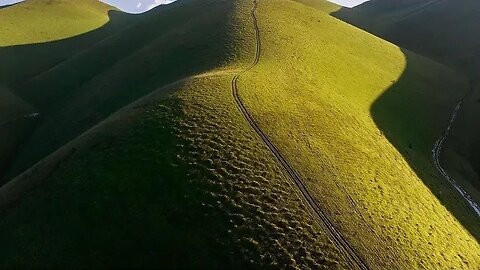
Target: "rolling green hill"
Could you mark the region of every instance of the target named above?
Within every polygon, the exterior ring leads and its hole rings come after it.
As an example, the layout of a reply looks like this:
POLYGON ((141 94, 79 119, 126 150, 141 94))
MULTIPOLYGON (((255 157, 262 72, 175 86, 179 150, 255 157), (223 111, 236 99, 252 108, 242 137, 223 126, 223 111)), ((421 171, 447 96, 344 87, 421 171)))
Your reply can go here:
MULTIPOLYGON (((5 179, 13 179, 0 188, 0 240, 5 248, 0 249, 0 268, 141 267, 186 268, 398 269, 475 269, 480 266, 479 221, 459 199, 452 187, 443 181, 431 162, 431 148, 449 120, 452 107, 470 89, 466 79, 445 66, 393 45, 330 16, 335 6, 323 3, 311 6, 288 0, 258 0, 258 7, 250 0, 227 1, 183 0, 138 16, 116 15, 117 19, 92 32, 42 44, 62 47, 83 39, 86 45, 79 49, 65 49, 71 56, 39 73, 21 80, 6 80, 5 95, 26 112, 39 112, 41 116, 15 155, 5 179)), ((39 44, 0 47, 0 55, 14 49, 35 50, 39 44)), ((41 2, 48 10, 50 1, 41 2)))
POLYGON ((480 2, 473 0, 464 0, 460 2, 452 0, 402 0, 398 1, 378 0, 372 0, 352 9, 345 8, 333 14, 340 18, 401 46, 455 67, 466 72, 472 77, 477 77, 480 63, 480 39, 477 34, 477 30, 480 26, 480 19, 477 14, 480 9, 480 2))
POLYGON ((109 21, 108 12, 115 9, 98 1, 79 0, 76 5, 72 6, 70 1, 64 0, 52 0, 47 2, 42 0, 28 0, 21 4, 11 6, 2 10, 0 20, 0 47, 39 43, 64 39, 91 31, 100 27, 109 21))
POLYGON ((478 71, 480 67, 480 39, 478 32, 480 25, 480 18, 477 14, 480 10, 480 2, 473 0, 454 1, 450 0, 405 0, 399 1, 373 0, 352 9, 342 9, 333 13, 336 17, 353 24, 403 47, 446 64, 462 72, 469 78, 473 93, 467 97, 467 101, 458 117, 458 122, 452 126, 451 138, 447 142, 445 149, 444 160, 445 166, 448 170, 466 190, 477 198, 480 194, 480 157, 480 130, 477 125, 480 114, 480 104, 477 99, 480 94, 480 79, 478 71))
MULTIPOLYGON (((130 16, 125 15, 119 16, 113 8, 95 1, 78 1, 73 7, 71 1, 57 0, 53 1, 29 0, 0 10, 0 57, 2 61, 0 68, 0 86, 2 93, 2 103, 12 104, 8 106, 2 106, 2 121, 9 123, 1 128, 2 143, 9 147, 0 147, 0 179, 2 184, 11 177, 4 177, 20 146, 29 138, 34 128, 38 126, 39 120, 43 119, 44 113, 31 98, 21 95, 20 91, 30 81, 49 73, 67 60, 82 52, 131 23, 130 16), (30 118, 24 118, 25 112, 34 113, 41 113, 38 117, 30 118), (112 20, 108 21, 111 15, 112 20)), ((50 93, 38 93, 38 96, 48 96, 50 93)), ((60 81, 62 77, 57 77, 54 81, 60 81)), ((37 89, 42 85, 31 85, 37 89)))
MULTIPOLYGON (((26 169, 45 156, 88 129, 115 111, 162 85, 213 67, 225 60, 228 43, 228 33, 223 22, 228 19, 224 15, 216 20, 212 21, 200 16, 193 16, 195 9, 175 9, 163 7, 143 16, 116 16, 116 22, 110 28, 112 33, 97 42, 97 37, 103 34, 104 30, 100 28, 101 33, 91 33, 78 37, 81 41, 92 39, 88 48, 81 50, 45 71, 16 83, 8 84, 10 89, 40 111, 42 115, 41 121, 32 135, 26 139, 6 174, 5 179, 9 179, 26 169), (170 66, 181 63, 180 68, 171 70, 170 66), (207 26, 199 23, 204 22, 218 31, 211 31, 207 26), (128 19, 128 23, 116 26, 128 19)), ((16 52, 16 46, 3 49, 7 55, 26 55, 21 51, 16 52)), ((76 38, 66 41, 66 46, 77 43, 76 38)), ((33 49, 27 48, 23 50, 37 50, 36 44, 33 49)), ((61 48, 62 42, 53 44, 61 48)), ((51 43, 39 45, 50 47, 51 43)), ((73 51, 67 47, 66 51, 73 51)))

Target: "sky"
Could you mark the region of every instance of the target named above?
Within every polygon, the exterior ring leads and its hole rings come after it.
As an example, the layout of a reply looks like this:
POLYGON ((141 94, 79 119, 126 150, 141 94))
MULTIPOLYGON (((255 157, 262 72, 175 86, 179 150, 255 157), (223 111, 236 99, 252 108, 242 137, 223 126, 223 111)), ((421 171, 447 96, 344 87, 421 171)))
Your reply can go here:
POLYGON ((347 7, 353 7, 362 3, 369 1, 370 0, 328 0, 328 1, 347 7))
MULTIPOLYGON (((101 0, 101 1, 111 5, 115 6, 124 11, 132 13, 141 13, 149 10, 159 5, 166 4, 168 4, 173 2, 176 0, 101 0)), ((0 2, 2 1, 4 0, 0 0, 0 2)))
MULTIPOLYGON (((141 13, 151 9, 159 5, 164 4, 168 4, 176 0, 100 0, 111 5, 115 6, 124 11, 131 13, 141 13)), ((360 4, 369 0, 327 0, 347 7, 352 7, 360 4)), ((5 5, 16 3, 22 0, 0 0, 0 6, 5 5)))

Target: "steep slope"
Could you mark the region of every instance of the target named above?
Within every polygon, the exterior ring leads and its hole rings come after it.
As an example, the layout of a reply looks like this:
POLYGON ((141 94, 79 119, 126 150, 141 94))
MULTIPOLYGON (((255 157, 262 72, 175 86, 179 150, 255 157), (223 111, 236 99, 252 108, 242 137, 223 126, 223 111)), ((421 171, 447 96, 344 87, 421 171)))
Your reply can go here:
POLYGON ((28 0, 23 3, 4 8, 0 12, 0 47, 38 43, 64 39, 91 31, 100 27, 109 21, 108 12, 115 9, 99 1, 81 0, 72 5, 71 1, 65 0, 53 0, 49 1, 37 0, 28 0))
MULTIPOLYGON (((0 179, 9 165, 14 159, 19 146, 31 135, 43 115, 37 106, 29 99, 21 97, 18 92, 19 84, 23 83, 40 74, 44 73, 60 63, 121 29, 131 21, 129 16, 114 16, 112 8, 95 0, 69 1, 46 1, 30 0, 20 4, 0 9, 0 57, 2 61, 0 65, 0 87, 4 93, 9 93, 2 96, 4 103, 13 104, 20 100, 26 107, 22 110, 19 104, 2 107, 2 116, 5 123, 0 131, 1 141, 9 147, 0 147, 0 179), (35 119, 21 117, 25 110, 36 114, 35 119), (113 16, 110 22, 109 16, 113 16)), ((54 79, 61 80, 61 76, 54 79)), ((44 91, 42 95, 49 95, 44 91)))
POLYGON ((399 1, 373 0, 352 9, 343 9, 333 14, 335 16, 406 48, 446 64, 465 73, 469 77, 473 93, 467 97, 467 101, 458 116, 458 122, 452 126, 451 137, 446 142, 442 157, 444 165, 447 169, 463 187, 478 198, 480 191, 480 168, 478 164, 480 149, 480 130, 477 125, 480 109, 480 104, 477 98, 480 94, 480 77, 478 73, 480 66, 480 37, 477 32, 480 27, 480 2, 473 0, 454 1, 450 0, 405 0, 399 1))
POLYGON ((98 1, 92 0, 69 1, 61 0, 44 1, 40 0, 28 0, 19 4, 4 8, 0 10, 0 50, 2 61, 0 68, 0 84, 5 85, 20 81, 44 71, 79 51, 104 38, 125 23, 125 19, 117 20, 114 15, 118 13, 115 9, 98 1), (74 42, 69 42, 71 37, 76 37, 88 33, 84 38, 76 38, 74 42), (60 47, 58 42, 53 42, 62 40, 60 47), (106 29, 109 33, 99 29, 106 29))
POLYGON ((236 109, 229 90, 231 77, 228 72, 203 75, 173 84, 122 110, 97 127, 70 143, 25 174, 1 190, 2 198, 7 198, 26 181, 46 181, 43 186, 28 193, 23 200, 6 214, 0 223, 0 238, 5 245, 0 254, 2 268, 19 267, 96 267, 227 268, 256 268, 299 267, 303 269, 320 269, 327 266, 343 269, 345 264, 336 250, 297 197, 295 191, 260 141, 244 122, 236 109), (175 89, 175 94, 167 94, 175 89))
POLYGON ((0 167, 0 172, 2 172, 6 169, 7 165, 11 160, 14 152, 15 152, 17 145, 21 144, 23 138, 25 138, 32 130, 37 116, 35 109, 16 95, 12 93, 6 88, 0 86, 0 167))
POLYGON ((478 15, 480 8, 480 2, 473 0, 464 0, 460 1, 448 0, 403 0, 399 1, 377 0, 372 0, 352 9, 343 9, 333 15, 389 40, 396 44, 442 62, 449 64, 468 73, 472 77, 478 77, 477 71, 480 66, 480 40, 477 30, 480 26, 480 19, 478 15))
POLYGON ((466 269, 478 267, 480 248, 477 241, 479 222, 453 188, 438 174, 431 159, 431 149, 449 121, 452 108, 469 89, 465 79, 446 67, 395 46, 339 21, 320 11, 287 1, 261 1, 259 11, 259 24, 262 42, 262 56, 258 66, 240 82, 240 94, 254 118, 280 151, 298 172, 310 191, 345 234, 347 238, 377 269, 449 268, 466 269))
MULTIPOLYGON (((158 8, 143 16, 126 16, 132 21, 128 26, 117 31, 98 42, 91 42, 90 46, 42 73, 8 87, 39 110, 42 116, 41 122, 19 150, 4 179, 10 179, 108 116, 115 111, 162 85, 222 64, 234 49, 229 47, 229 32, 227 28, 229 19, 227 10, 234 4, 223 3, 224 10, 217 9, 211 14, 197 12, 198 9, 207 9, 214 3, 208 2, 204 3, 184 1, 167 6, 158 8)), ((84 39, 83 35, 71 40, 84 39)), ((126 21, 121 16, 120 21, 126 21)), ((61 41, 58 46, 63 46, 61 41)))

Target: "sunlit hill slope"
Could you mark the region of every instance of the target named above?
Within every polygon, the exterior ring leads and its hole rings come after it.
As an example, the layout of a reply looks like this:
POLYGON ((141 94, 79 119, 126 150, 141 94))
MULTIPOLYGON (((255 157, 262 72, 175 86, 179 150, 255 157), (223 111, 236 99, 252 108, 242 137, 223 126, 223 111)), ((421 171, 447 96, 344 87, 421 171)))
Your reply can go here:
POLYGON ((451 137, 447 142, 444 156, 444 163, 449 172, 471 193, 478 197, 480 193, 480 127, 477 122, 480 115, 480 79, 478 71, 480 67, 480 38, 478 31, 480 24, 480 18, 478 14, 480 10, 480 2, 473 0, 456 1, 452 0, 403 0, 399 1, 373 0, 352 9, 343 9, 335 12, 334 16, 353 24, 403 47, 439 61, 464 74, 469 80, 471 91, 465 97, 465 102, 457 121, 452 127, 451 137))

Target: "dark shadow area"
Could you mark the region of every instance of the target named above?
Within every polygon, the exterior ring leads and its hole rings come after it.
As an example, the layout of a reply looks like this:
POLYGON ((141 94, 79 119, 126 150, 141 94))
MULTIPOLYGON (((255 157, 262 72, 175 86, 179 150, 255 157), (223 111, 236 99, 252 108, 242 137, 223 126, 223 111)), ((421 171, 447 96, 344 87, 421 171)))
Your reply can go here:
POLYGON ((179 147, 190 143, 178 136, 178 119, 183 116, 181 101, 174 98, 163 99, 156 94, 147 104, 141 103, 121 114, 126 117, 97 128, 95 133, 75 141, 74 147, 62 152, 32 173, 31 178, 47 177, 48 181, 30 191, 9 210, 0 203, 0 239, 4 247, 0 252, 0 269, 54 268, 133 269, 253 269, 252 263, 237 255, 242 251, 231 233, 231 217, 224 207, 206 207, 217 204, 218 198, 206 195, 206 190, 214 190, 210 181, 211 173, 206 168, 198 169, 180 157, 192 155, 186 147, 179 147))
MULTIPOLYGON (((465 74, 469 79, 474 88, 480 88, 480 37, 478 30, 480 26, 480 1, 472 0, 457 1, 453 0, 400 0, 396 1, 384 0, 372 0, 354 8, 343 8, 332 14, 334 16, 402 47, 440 62, 465 74)), ((467 100, 465 108, 458 118, 459 124, 452 126, 451 134, 453 139, 448 141, 446 147, 455 148, 445 153, 447 159, 454 160, 458 155, 448 156, 455 152, 464 158, 462 164, 453 166, 454 173, 464 174, 463 178, 473 186, 480 186, 480 168, 478 154, 480 150, 480 128, 476 128, 480 117, 480 104, 474 100, 467 100), (466 172, 465 167, 473 168, 474 172, 466 172)), ((476 99, 473 95, 469 98, 476 99)))
MULTIPOLYGON (((458 70, 468 76, 471 82, 469 87, 475 87, 480 66, 480 39, 478 34, 480 2, 469 0, 460 3, 449 0, 427 1, 420 0, 405 1, 372 0, 354 8, 342 8, 331 15, 409 50, 403 50, 407 61, 407 66, 403 76, 372 105, 372 114, 378 126, 392 143, 408 161, 412 168, 435 195, 476 239, 480 240, 480 222, 466 202, 434 168, 431 153, 434 144, 446 128, 457 102, 467 93, 469 89, 458 89, 459 85, 451 85, 443 78, 427 78, 426 81, 435 80, 438 84, 430 86, 425 85, 421 88, 413 83, 416 77, 429 72, 427 68, 422 70, 420 60, 410 50, 445 64, 454 70, 458 70), (430 130, 438 130, 437 134, 428 134, 426 129, 421 127, 431 123, 443 124, 430 130), (443 80, 445 89, 452 88, 448 94, 435 89, 443 80), (426 92, 420 92, 420 89, 432 89, 426 92), (418 148, 423 145, 431 148, 418 148), (435 95, 434 100, 430 95, 435 95)), ((476 161, 474 150, 480 136, 480 130, 475 131, 472 126, 478 126, 478 108, 463 110, 458 117, 460 124, 452 126, 451 137, 447 140, 445 148, 449 148, 454 145, 461 147, 456 151, 466 153, 466 161, 473 165, 476 161), (452 143, 452 138, 456 138, 460 143, 452 143)), ((452 158, 447 151, 443 151, 442 162, 452 158)), ((465 178, 475 186, 478 178, 465 178)))
POLYGON ((3 62, 0 66, 0 84, 6 86, 18 86, 33 77, 47 72, 56 65, 75 55, 115 33, 132 23, 136 21, 135 16, 116 11, 109 11, 109 21, 104 26, 83 34, 69 38, 56 41, 42 43, 4 47, 0 47, 0 58, 3 62))
POLYGON ((480 84, 477 82, 471 82, 472 90, 465 98, 456 121, 453 123, 450 135, 446 141, 443 153, 443 160, 445 168, 455 180, 470 193, 475 192, 478 194, 470 194, 476 199, 480 194, 480 126, 478 121, 480 114, 480 84))
POLYGON ((234 54, 229 27, 234 4, 227 1, 205 1, 185 0, 164 6, 160 6, 142 15, 133 15, 117 12, 110 12, 110 22, 98 29, 84 34, 63 40, 45 43, 5 47, 0 48, 0 84, 5 86, 37 110, 41 115, 34 131, 23 138, 17 147, 8 168, 4 173, 2 183, 14 177, 66 143, 89 129, 119 109, 145 95, 171 82, 221 66, 234 54))
POLYGON ((457 103, 462 97, 467 89, 453 83, 442 77, 434 78, 422 78, 424 70, 421 63, 423 59, 406 50, 403 50, 407 61, 406 69, 400 78, 376 100, 371 109, 372 116, 377 125, 388 139, 405 158, 411 167, 423 182, 432 192, 436 197, 476 239, 480 241, 480 221, 465 201, 451 185, 441 176, 433 165, 432 150, 436 140, 440 137, 448 125, 452 113, 457 103), (426 91, 435 85, 419 85, 418 81, 427 81, 430 79, 436 80, 437 85, 444 85, 445 89, 426 91), (456 93, 454 89, 448 93, 442 90, 450 88, 461 87, 456 93))

